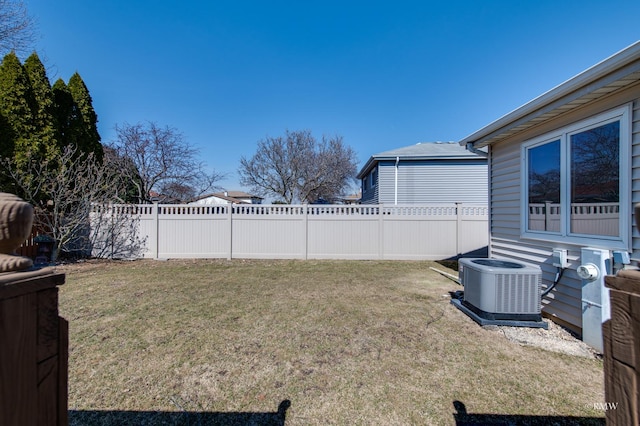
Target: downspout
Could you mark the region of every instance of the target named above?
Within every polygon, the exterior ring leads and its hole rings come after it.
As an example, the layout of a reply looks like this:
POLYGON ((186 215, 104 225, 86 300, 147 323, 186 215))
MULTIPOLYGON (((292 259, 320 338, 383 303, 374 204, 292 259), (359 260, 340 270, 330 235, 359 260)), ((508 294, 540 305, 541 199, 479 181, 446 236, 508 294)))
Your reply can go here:
MULTIPOLYGON (((488 152, 481 151, 475 147, 473 142, 467 142, 465 146, 466 150, 475 154, 483 158, 488 158, 488 152)), ((489 219, 487 225, 489 238, 488 245, 488 252, 490 258, 492 255, 492 233, 491 235, 492 219, 491 214, 489 208, 489 219)), ((489 193, 490 195, 491 187, 491 182, 490 171, 489 173, 489 193)), ((489 195, 489 199, 491 196, 489 195)), ((559 279, 561 276, 557 278, 559 279)))
POLYGON ((395 168, 395 187, 394 191, 395 197, 394 204, 397 205, 398 203, 398 170, 399 160, 399 156, 396 157, 395 168))
POLYGON ((488 157, 488 153, 475 148, 472 142, 468 142, 465 147, 466 147, 467 150, 484 158, 486 158, 488 157))

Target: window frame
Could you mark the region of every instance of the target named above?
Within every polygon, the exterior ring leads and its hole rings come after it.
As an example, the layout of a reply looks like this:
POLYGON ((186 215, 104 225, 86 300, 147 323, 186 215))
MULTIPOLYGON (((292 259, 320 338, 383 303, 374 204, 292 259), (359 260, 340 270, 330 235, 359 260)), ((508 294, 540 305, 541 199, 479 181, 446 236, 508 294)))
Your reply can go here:
POLYGON ((521 145, 521 191, 522 197, 520 203, 521 207, 520 234, 523 239, 539 240, 585 246, 601 246, 606 245, 607 248, 631 251, 631 178, 631 127, 632 107, 630 103, 598 114, 528 140, 521 145), (570 211, 571 201, 571 136, 584 131, 610 123, 618 120, 620 124, 619 155, 619 183, 620 187, 619 212, 619 232, 617 236, 594 235, 571 233, 571 215, 570 211), (529 230, 529 154, 529 150, 560 139, 560 232, 529 230))

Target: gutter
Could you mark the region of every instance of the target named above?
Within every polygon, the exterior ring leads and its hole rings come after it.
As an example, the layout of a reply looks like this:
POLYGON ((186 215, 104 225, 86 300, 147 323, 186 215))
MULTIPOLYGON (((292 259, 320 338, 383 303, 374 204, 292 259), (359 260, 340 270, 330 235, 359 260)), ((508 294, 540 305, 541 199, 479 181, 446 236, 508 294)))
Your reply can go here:
POLYGON ((479 149, 475 148, 473 142, 467 142, 465 146, 466 149, 471 152, 478 155, 479 156, 484 158, 488 158, 488 152, 483 151, 479 149))

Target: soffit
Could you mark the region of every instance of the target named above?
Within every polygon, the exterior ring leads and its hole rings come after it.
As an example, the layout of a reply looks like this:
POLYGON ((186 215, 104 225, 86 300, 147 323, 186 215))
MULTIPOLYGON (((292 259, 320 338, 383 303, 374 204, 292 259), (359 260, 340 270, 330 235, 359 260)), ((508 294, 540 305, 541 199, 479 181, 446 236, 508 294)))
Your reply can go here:
POLYGON ((621 90, 640 81, 640 72, 635 72, 625 79, 603 87, 544 113, 538 115, 532 114, 533 116, 525 122, 505 129, 476 142, 475 147, 480 148, 510 137, 564 114, 586 105, 597 100, 621 90))
POLYGON ((533 127, 620 91, 640 81, 640 41, 542 95, 463 139, 459 143, 464 146, 471 142, 475 148, 480 148, 508 138, 533 127))

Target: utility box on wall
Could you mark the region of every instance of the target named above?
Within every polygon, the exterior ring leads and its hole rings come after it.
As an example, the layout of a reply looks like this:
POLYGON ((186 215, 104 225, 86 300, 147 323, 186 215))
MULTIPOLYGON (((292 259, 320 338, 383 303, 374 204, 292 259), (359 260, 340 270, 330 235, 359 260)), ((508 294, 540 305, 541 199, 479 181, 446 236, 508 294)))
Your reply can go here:
POLYGON ((603 349, 602 327, 602 323, 610 318, 609 292, 605 285, 605 276, 611 273, 610 251, 606 250, 584 247, 581 251, 581 264, 576 271, 582 280, 582 340, 589 345, 602 353, 603 349))

